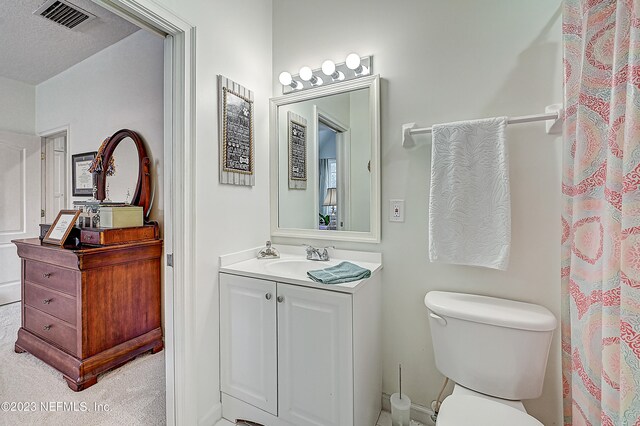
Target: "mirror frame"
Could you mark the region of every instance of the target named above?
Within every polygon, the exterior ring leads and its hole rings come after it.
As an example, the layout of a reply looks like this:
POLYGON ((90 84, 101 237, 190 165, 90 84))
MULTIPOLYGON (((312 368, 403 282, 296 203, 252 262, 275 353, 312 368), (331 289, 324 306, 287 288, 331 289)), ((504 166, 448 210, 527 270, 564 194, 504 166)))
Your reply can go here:
MULTIPOLYGON (((128 137, 132 139, 136 147, 138 155, 138 176, 136 189, 130 204, 133 206, 141 206, 143 209, 143 216, 145 221, 147 221, 150 213, 150 209, 152 201, 150 187, 150 160, 142 139, 137 132, 127 129, 121 129, 113 134, 105 146, 102 155, 102 164, 107 165, 119 143, 128 137)), ((106 193, 107 175, 105 171, 93 172, 97 177, 97 192, 96 199, 102 201, 106 198, 106 193)))
POLYGON ((288 94, 272 98, 270 102, 270 197, 271 235, 277 237, 373 243, 380 243, 381 215, 380 193, 381 195, 380 173, 380 75, 373 75, 330 85, 288 94), (280 228, 279 223, 279 141, 278 110, 280 106, 327 96, 353 91, 360 89, 369 89, 370 98, 369 107, 369 114, 371 118, 371 163, 370 186, 371 190, 370 199, 370 232, 327 230, 292 228, 280 228))

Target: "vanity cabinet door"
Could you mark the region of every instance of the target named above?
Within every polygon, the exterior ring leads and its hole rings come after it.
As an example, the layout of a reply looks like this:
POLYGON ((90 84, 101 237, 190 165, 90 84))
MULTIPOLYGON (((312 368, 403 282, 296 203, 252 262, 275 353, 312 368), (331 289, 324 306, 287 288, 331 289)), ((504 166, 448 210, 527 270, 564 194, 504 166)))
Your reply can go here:
POLYGON ((225 274, 220 275, 220 313, 221 391, 277 416, 277 355, 276 332, 276 282, 225 274))
POLYGON ((353 425, 352 313, 352 295, 279 283, 277 284, 278 317, 279 418, 299 426, 327 426, 331 425, 348 426, 353 425))

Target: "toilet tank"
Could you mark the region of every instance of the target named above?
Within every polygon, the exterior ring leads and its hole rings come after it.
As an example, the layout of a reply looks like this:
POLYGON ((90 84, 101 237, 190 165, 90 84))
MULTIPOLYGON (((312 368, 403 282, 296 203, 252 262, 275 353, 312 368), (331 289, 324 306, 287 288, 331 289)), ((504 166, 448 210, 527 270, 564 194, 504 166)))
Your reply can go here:
POLYGON ((429 319, 436 364, 440 372, 460 385, 475 391, 503 399, 516 400, 538 398, 541 394, 551 340, 557 324, 556 317, 547 309, 538 305, 491 297, 459 293, 433 291, 426 294, 424 301, 429 311, 429 319))

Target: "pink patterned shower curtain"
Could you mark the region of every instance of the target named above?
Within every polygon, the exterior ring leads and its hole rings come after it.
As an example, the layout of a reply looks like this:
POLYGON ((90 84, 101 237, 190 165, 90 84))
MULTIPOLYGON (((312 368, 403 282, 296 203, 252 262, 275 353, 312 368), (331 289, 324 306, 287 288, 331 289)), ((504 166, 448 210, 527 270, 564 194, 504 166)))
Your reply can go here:
POLYGON ((563 314, 562 325, 563 385, 565 425, 586 425, 640 426, 640 0, 565 0, 563 19, 566 118, 564 132, 562 267, 563 314))

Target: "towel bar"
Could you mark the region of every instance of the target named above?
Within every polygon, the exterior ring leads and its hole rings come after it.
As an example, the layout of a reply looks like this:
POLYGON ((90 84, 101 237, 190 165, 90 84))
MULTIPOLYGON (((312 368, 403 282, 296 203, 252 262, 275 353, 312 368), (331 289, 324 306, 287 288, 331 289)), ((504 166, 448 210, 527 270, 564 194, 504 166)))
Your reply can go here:
MULTIPOLYGON (((507 124, 515 124, 542 121, 546 121, 555 120, 552 122, 546 122, 546 132, 549 134, 558 134, 562 132, 562 123, 564 116, 564 111, 562 108, 562 104, 555 104, 545 107, 545 114, 539 114, 507 118, 507 124)), ((416 128, 416 123, 407 123, 402 125, 402 145, 406 148, 412 147, 416 145, 413 135, 422 134, 429 134, 432 132, 432 128, 416 128)))

